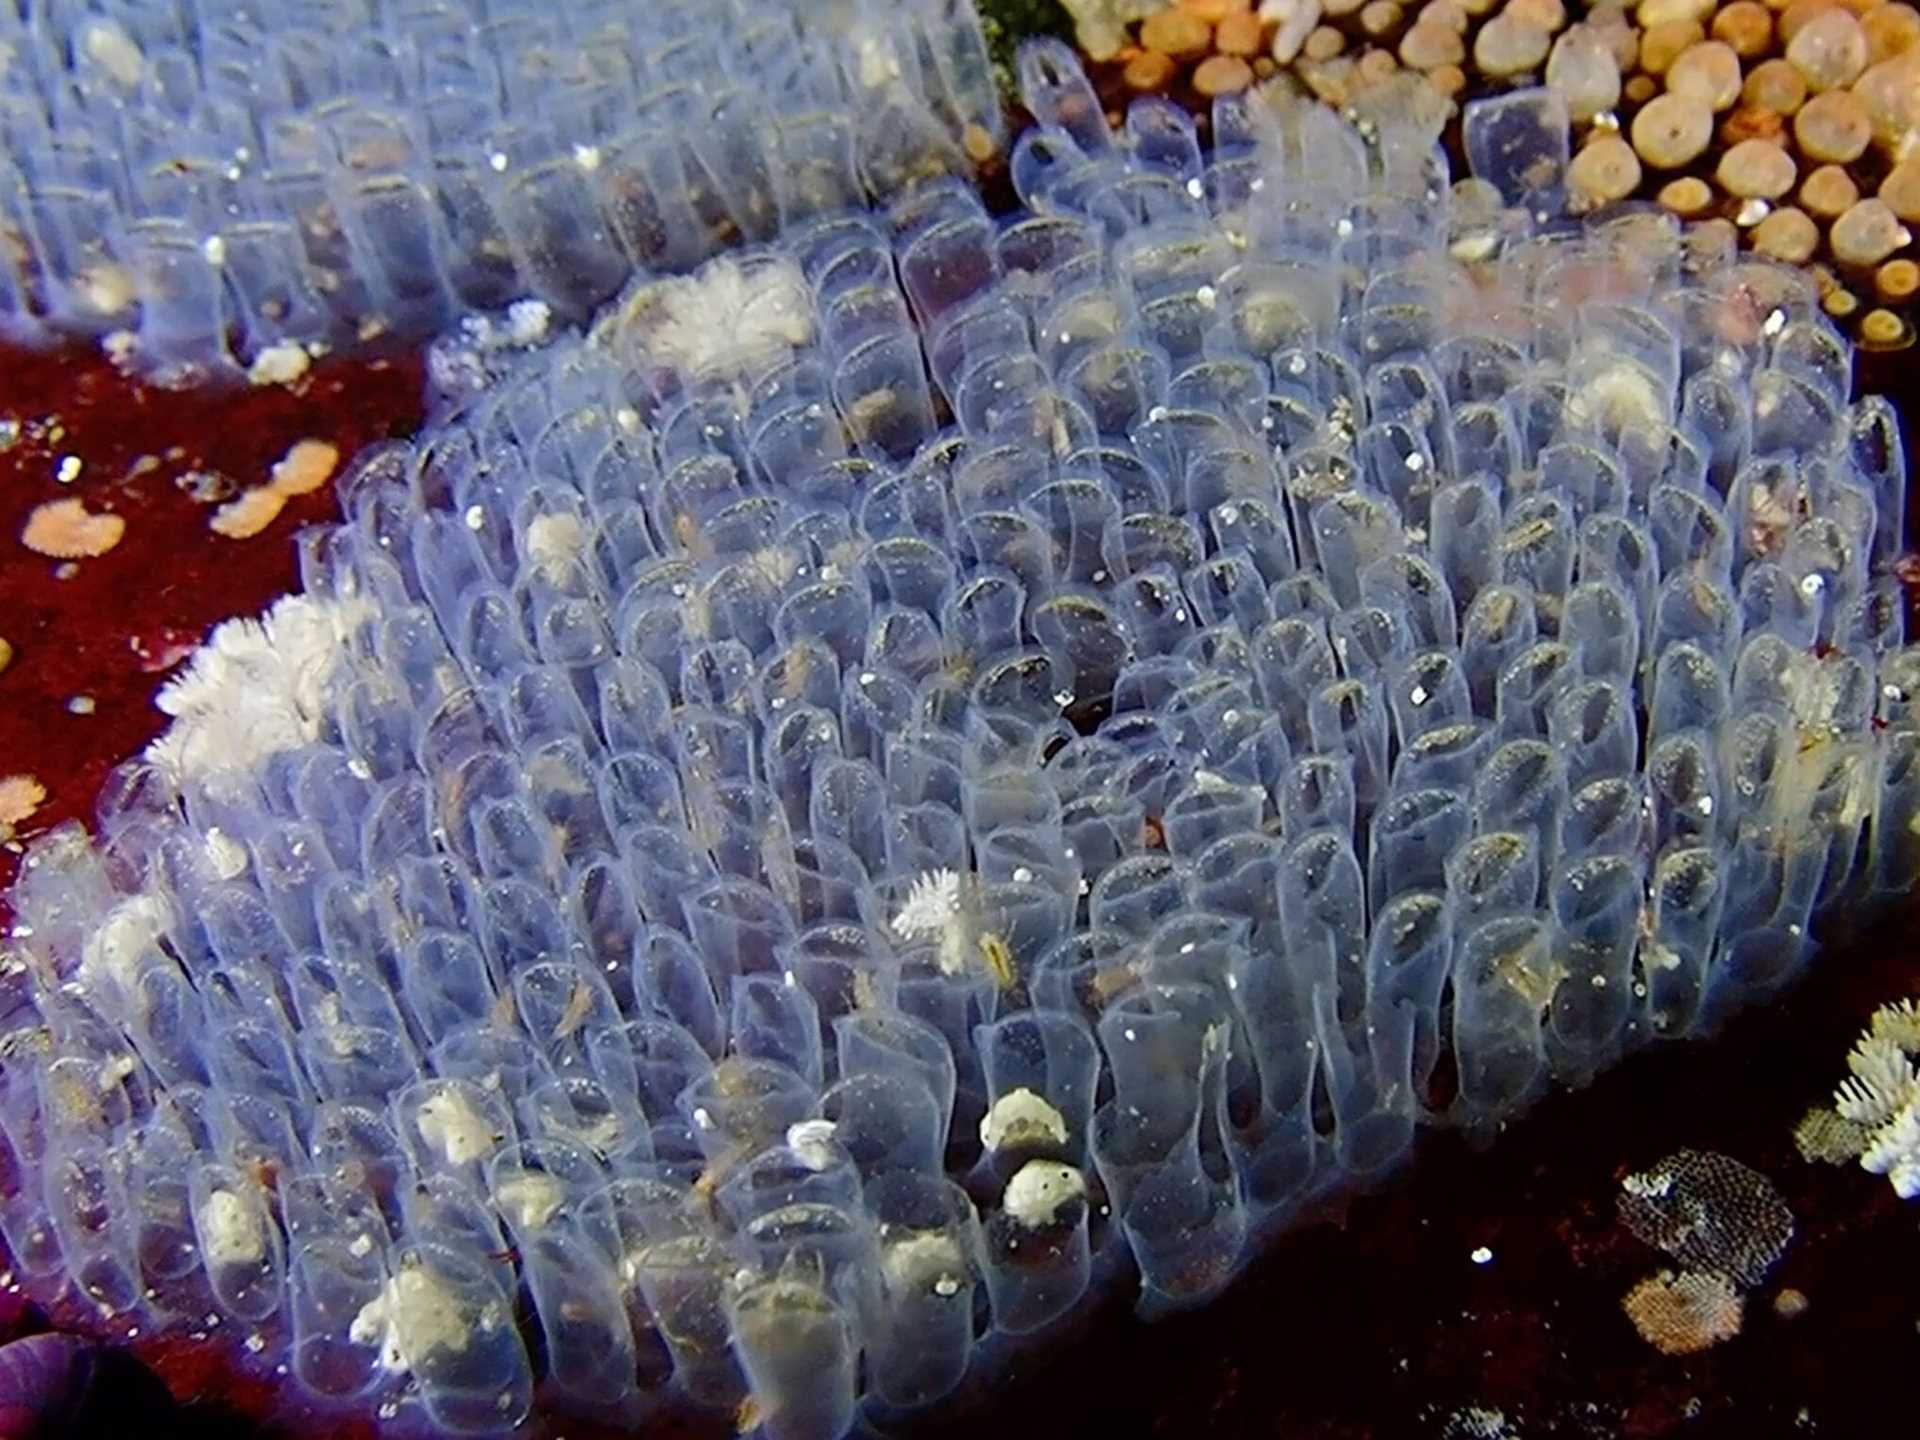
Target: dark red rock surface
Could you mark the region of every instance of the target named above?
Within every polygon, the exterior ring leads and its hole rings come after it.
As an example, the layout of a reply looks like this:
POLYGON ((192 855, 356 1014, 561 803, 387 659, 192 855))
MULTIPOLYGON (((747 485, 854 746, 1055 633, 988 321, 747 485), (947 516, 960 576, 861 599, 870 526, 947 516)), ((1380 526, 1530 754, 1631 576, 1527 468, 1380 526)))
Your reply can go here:
MULTIPOLYGON (((0 675, 0 776, 34 775, 48 792, 45 803, 18 831, 23 839, 68 818, 90 819, 99 783, 114 764, 136 753, 165 725, 151 699, 171 671, 220 619, 256 613, 297 584, 293 534, 303 526, 338 517, 330 487, 294 500, 263 533, 244 540, 225 539, 207 529, 219 501, 194 499, 179 483, 191 475, 224 477, 226 495, 266 482, 270 466, 304 437, 332 442, 345 460, 366 443, 417 429, 422 411, 420 358, 409 353, 361 362, 322 360, 296 385, 178 391, 150 388, 119 373, 95 347, 74 347, 40 355, 0 350, 0 635, 13 646, 13 661, 0 675), (103 557, 66 562, 34 554, 19 539, 35 506, 78 495, 90 511, 120 514, 128 522, 123 540, 103 557), (70 485, 56 479, 60 460, 70 454, 82 462, 70 485), (90 714, 68 709, 76 696, 93 700, 90 714)), ((0 892, 11 883, 18 849, 0 847, 0 892)))

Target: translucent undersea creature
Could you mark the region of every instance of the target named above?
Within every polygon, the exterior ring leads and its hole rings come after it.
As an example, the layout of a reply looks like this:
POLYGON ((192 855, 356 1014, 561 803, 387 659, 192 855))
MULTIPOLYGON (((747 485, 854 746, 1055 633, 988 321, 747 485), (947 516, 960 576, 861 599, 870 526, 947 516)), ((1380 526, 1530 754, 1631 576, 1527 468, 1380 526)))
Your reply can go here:
MULTIPOLYGON (((261 696, 276 723, 210 748, 166 740, 107 787, 95 840, 66 829, 32 851, 17 889, 0 1058, 0 1228, 27 1288, 85 1295, 108 1333, 224 1319, 309 1393, 407 1425, 490 1434, 542 1407, 634 1423, 667 1401, 746 1411, 775 1440, 826 1440, 996 1374, 1101 1286, 1133 1286, 1147 1314, 1206 1302, 1262 1243, 1328 1195, 1385 1182, 1427 1124, 1495 1132, 1557 1080, 1581 1084, 1636 1045, 1709 1033, 1739 1007, 1780 996, 1846 915, 1910 891, 1920 850, 1920 716, 1894 563, 1905 549, 1905 467, 1890 407, 1852 394, 1851 356, 1802 273, 1714 249, 1651 209, 1564 218, 1565 117, 1553 96, 1521 91, 1466 111, 1474 178, 1452 179, 1431 110, 1377 103, 1356 128, 1317 106, 1222 100, 1204 149, 1188 113, 1142 100, 1112 133, 1077 61, 1050 43, 1020 57, 1030 128, 1009 153, 1020 210, 995 216, 970 182, 903 162, 887 184, 746 213, 745 246, 677 281, 641 274, 588 324, 584 300, 529 347, 489 347, 466 325, 437 343, 429 428, 356 457, 340 484, 344 524, 303 538, 298 656, 267 626, 235 637, 291 665, 261 696)), ((188 677, 218 727, 232 717, 215 648, 188 677)))

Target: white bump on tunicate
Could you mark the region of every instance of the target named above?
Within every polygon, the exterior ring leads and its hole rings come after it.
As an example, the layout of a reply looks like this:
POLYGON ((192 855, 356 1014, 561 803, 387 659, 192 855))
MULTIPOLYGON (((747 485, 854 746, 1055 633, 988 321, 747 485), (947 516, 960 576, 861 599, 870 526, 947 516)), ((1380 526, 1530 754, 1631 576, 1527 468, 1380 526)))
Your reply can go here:
POLYGON ((106 73, 118 84, 130 90, 140 85, 144 70, 144 54, 137 42, 119 25, 109 21, 97 21, 86 26, 80 47, 88 59, 106 73))
POLYGON ((475 1162, 490 1154, 499 1138, 490 1119, 457 1088, 447 1087, 434 1092, 419 1105, 416 1124, 423 1139, 442 1152, 450 1163, 458 1165, 475 1162))
POLYGON ((362 1307, 349 1326, 349 1338, 358 1345, 379 1344, 381 1366, 391 1372, 413 1371, 425 1357, 437 1349, 456 1353, 467 1348, 471 1331, 458 1296, 428 1268, 413 1264, 391 1277, 379 1296, 362 1307))
POLYGON ((837 1128, 833 1121, 822 1118, 815 1118, 791 1124, 786 1133, 785 1143, 802 1165, 816 1172, 823 1171, 832 1166, 839 1157, 840 1152, 835 1140, 837 1128))
POLYGON ((906 1238, 884 1245, 881 1256, 882 1278, 888 1290, 896 1295, 930 1291, 941 1298, 950 1298, 958 1293, 968 1273, 968 1261, 958 1242, 944 1230, 909 1232, 906 1238))
POLYGON ((570 511, 563 510, 539 515, 528 524, 526 530, 526 559, 548 583, 560 584, 586 548, 587 537, 579 517, 570 511))
POLYGON ((242 1197, 227 1189, 213 1189, 199 1215, 198 1232, 206 1262, 213 1266, 258 1263, 265 1255, 265 1237, 255 1209, 242 1197))
POLYGON ((551 327, 552 309, 546 301, 532 298, 524 298, 513 302, 508 307, 507 340, 511 345, 524 348, 542 342, 548 335, 551 327))
POLYGON ((1568 418, 1584 425, 1598 425, 1610 430, 1644 430, 1665 422, 1665 408, 1650 377, 1640 365, 1623 359, 1585 376, 1584 383, 1570 391, 1566 403, 1568 418))
POLYGON ((1003 1207, 1009 1217, 1026 1228, 1038 1229, 1055 1223, 1062 1207, 1086 1196, 1086 1185, 1081 1173, 1072 1167, 1054 1161, 1034 1160, 1023 1166, 1008 1183, 1002 1201, 1003 1207))
POLYGON ((218 826, 208 828, 204 842, 208 860, 216 876, 222 880, 232 880, 244 873, 249 863, 249 855, 245 846, 226 834, 218 826))
POLYGON ((551 1174, 527 1170, 503 1180, 494 1187, 493 1198, 503 1215, 514 1229, 524 1231, 543 1227, 565 1200, 566 1187, 551 1174))
POLYGON ((979 1132, 983 1146, 990 1151, 1047 1144, 1064 1145, 1069 1137, 1064 1115, 1043 1097, 1027 1087, 1019 1087, 998 1098, 980 1123, 979 1132))
POLYGON ((80 975, 83 985, 105 978, 130 994, 137 982, 141 957, 156 946, 172 924, 173 912, 167 901, 158 896, 143 892, 129 897, 113 907, 88 935, 82 949, 80 975))

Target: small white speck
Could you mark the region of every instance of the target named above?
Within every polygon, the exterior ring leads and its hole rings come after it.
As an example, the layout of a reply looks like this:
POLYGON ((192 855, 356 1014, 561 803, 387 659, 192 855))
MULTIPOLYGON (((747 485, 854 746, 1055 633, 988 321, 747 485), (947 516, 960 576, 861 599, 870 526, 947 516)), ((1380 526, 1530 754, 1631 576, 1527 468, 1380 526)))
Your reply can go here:
POLYGON ((217 267, 223 265, 226 253, 224 239, 217 234, 206 238, 202 244, 202 253, 208 264, 217 267))
POLYGON ((1488 1247, 1483 1245, 1476 1248, 1471 1252, 1469 1257, 1475 1265, 1488 1265, 1493 1259, 1493 1251, 1488 1247))
POLYGON ((60 484, 70 484, 79 477, 82 469, 82 461, 78 456, 70 454, 61 458, 56 469, 55 478, 60 484))
POLYGON ((493 152, 489 157, 489 165, 496 173, 504 173, 508 167, 508 158, 504 152, 493 152))
POLYGON ((469 529, 477 532, 483 528, 485 520, 484 510, 478 505, 473 505, 467 509, 464 516, 465 522, 469 529))
POLYGON ((89 715, 95 712, 96 703, 93 697, 85 695, 76 695, 68 701, 67 706, 68 712, 78 715, 89 715))

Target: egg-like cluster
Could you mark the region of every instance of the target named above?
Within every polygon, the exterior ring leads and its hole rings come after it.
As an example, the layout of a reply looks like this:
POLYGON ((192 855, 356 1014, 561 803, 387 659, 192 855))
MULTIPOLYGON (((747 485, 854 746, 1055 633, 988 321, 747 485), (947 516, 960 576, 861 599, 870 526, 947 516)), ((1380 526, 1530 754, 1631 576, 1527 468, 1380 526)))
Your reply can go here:
POLYGON ((532 297, 577 320, 639 272, 685 269, 727 243, 768 240, 786 223, 886 196, 931 172, 964 171, 996 150, 1005 126, 975 10, 955 0, 722 0, 694 5, 608 0, 561 5, 367 0, 304 6, 243 0, 145 0, 46 5, 33 1, 0 11, 0 335, 29 340, 63 333, 126 334, 138 361, 171 374, 205 375, 288 345, 349 344, 383 334, 434 335, 458 314, 532 297))
POLYGON ((108 790, 95 843, 69 832, 34 851, 21 882, 0 1094, 0 1225, 20 1276, 150 1327, 238 1324, 309 1392, 455 1432, 507 1428, 540 1403, 630 1419, 661 1398, 740 1403, 778 1440, 833 1440, 857 1418, 935 1402, 1112 1283, 1135 1284, 1148 1311, 1201 1302, 1313 1200, 1386 1177, 1426 1121, 1493 1129, 1559 1078, 1580 1082, 1649 1038, 1697 1034, 1792 982, 1827 915, 1907 891, 1920 853, 1920 654, 1902 647, 1903 458, 1891 409, 1851 395, 1850 353, 1798 272, 1694 247, 1657 211, 1559 221, 1533 95, 1468 116, 1484 178, 1456 183, 1419 119, 1222 100, 1205 153, 1184 110, 1143 100, 1112 135, 1070 53, 1044 44, 1021 57, 1032 129, 1011 157, 1024 210, 996 218, 968 184, 940 180, 628 291, 589 328, 512 362, 448 340, 435 352, 438 416, 420 439, 362 455, 341 487, 346 522, 303 542, 305 594, 218 638, 168 694, 176 728, 108 790))

